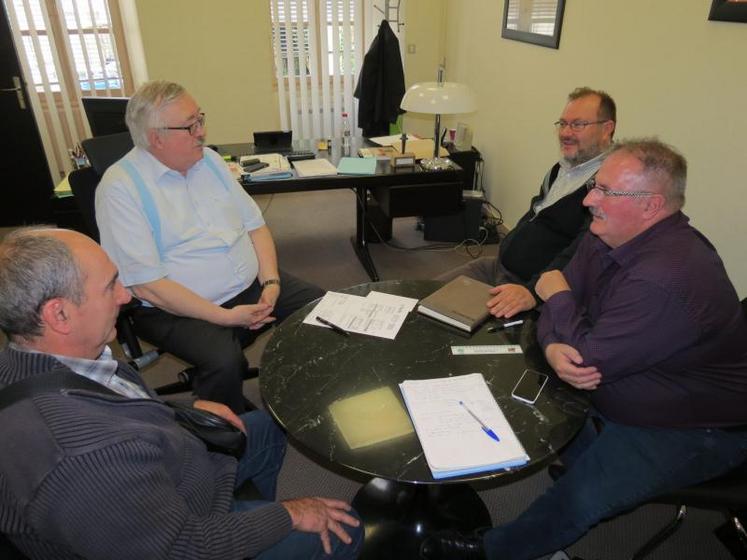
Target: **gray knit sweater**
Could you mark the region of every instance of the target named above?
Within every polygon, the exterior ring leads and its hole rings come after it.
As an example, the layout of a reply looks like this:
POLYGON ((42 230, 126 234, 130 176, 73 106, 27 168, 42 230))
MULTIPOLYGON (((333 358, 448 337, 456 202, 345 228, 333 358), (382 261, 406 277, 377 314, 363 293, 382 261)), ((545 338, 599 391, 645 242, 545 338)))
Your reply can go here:
MULTIPOLYGON (((208 452, 202 443, 177 425, 170 408, 155 401, 103 395, 73 390, 69 394, 47 393, 19 402, 0 411, 0 529, 30 558, 145 559, 240 559, 255 555, 291 532, 291 519, 283 506, 276 502, 249 512, 229 513, 237 463, 232 457, 208 452)), ((0 352, 0 387, 39 373, 66 368, 51 356, 7 350, 0 352)), ((117 374, 142 385, 138 374, 124 365, 117 374)))

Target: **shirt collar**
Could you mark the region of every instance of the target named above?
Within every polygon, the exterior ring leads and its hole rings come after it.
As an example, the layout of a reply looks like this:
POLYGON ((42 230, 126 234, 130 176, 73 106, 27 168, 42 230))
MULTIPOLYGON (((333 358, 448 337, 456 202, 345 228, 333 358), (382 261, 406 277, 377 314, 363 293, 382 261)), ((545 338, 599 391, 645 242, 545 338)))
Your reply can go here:
POLYGON ((688 224, 689 219, 683 212, 679 211, 650 227, 622 245, 614 249, 609 247, 601 239, 595 238, 598 244, 608 256, 621 266, 623 266, 635 258, 640 252, 641 247, 648 243, 651 238, 659 235, 668 230, 684 225, 688 224))
POLYGON ((21 347, 11 342, 8 346, 15 351, 48 355, 67 367, 76 374, 94 381, 124 397, 138 399, 152 399, 153 395, 145 387, 117 375, 119 364, 114 358, 110 349, 107 345, 96 360, 45 353, 33 349, 21 347))
POLYGON ((50 356, 80 375, 88 376, 88 372, 95 371, 102 375, 111 375, 116 372, 119 364, 113 357, 111 349, 107 345, 99 356, 94 360, 84 358, 65 356, 43 352, 30 348, 21 346, 13 342, 9 342, 9 347, 17 351, 38 354, 45 354, 50 356))
MULTIPOLYGON (((141 170, 145 169, 147 174, 151 175, 155 182, 157 182, 166 175, 183 177, 181 173, 169 167, 159 160, 151 153, 147 150, 139 147, 135 147, 135 152, 136 156, 139 160, 141 170)), ((204 154, 203 157, 198 161, 188 170, 188 174, 200 169, 204 162, 204 154)))

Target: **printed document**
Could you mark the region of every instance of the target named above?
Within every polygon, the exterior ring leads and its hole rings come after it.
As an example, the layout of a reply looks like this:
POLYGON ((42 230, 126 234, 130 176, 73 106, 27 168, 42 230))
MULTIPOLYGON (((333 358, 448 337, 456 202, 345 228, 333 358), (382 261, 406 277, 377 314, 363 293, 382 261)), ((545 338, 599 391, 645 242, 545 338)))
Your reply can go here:
POLYGON ((306 324, 329 328, 316 320, 317 315, 347 331, 390 339, 394 339, 405 320, 409 311, 413 308, 418 300, 376 292, 372 292, 365 297, 329 291, 319 302, 303 321, 306 324))
POLYGON ((422 380, 407 380, 399 385, 433 477, 437 479, 508 468, 525 464, 530 459, 513 431, 480 373, 459 376, 422 380), (483 424, 497 437, 498 441, 486 433, 483 424))

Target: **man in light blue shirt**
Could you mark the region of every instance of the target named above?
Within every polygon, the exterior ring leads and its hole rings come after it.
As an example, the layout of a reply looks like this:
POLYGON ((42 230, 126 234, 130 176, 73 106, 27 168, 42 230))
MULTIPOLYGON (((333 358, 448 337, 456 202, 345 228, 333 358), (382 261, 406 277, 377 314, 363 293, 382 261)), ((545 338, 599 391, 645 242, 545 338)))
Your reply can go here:
POLYGON ((233 178, 219 154, 205 147, 205 114, 181 85, 157 80, 143 85, 129 101, 126 119, 136 147, 105 172, 96 194, 96 214, 102 245, 120 270, 122 281, 144 305, 133 313, 138 335, 199 368, 194 390, 200 398, 223 402, 239 413, 245 408, 241 387, 248 365, 242 350, 256 335, 256 330, 275 320, 281 320, 324 292, 279 270, 273 238, 258 207, 233 178))

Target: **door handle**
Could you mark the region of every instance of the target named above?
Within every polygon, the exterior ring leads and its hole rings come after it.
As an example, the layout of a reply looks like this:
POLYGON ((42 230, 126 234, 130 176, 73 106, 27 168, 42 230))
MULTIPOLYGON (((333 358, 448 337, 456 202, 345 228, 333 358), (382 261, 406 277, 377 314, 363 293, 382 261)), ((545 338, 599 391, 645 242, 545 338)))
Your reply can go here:
POLYGON ((17 76, 13 76, 12 80, 15 87, 11 88, 0 88, 0 92, 15 92, 17 97, 18 103, 21 110, 26 110, 26 105, 24 97, 21 79, 17 76))

